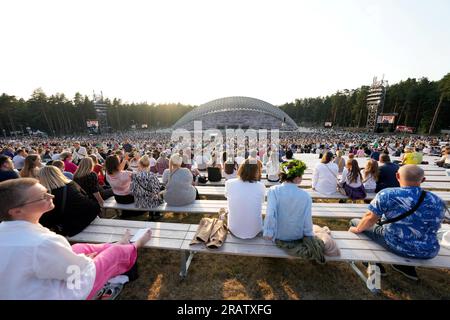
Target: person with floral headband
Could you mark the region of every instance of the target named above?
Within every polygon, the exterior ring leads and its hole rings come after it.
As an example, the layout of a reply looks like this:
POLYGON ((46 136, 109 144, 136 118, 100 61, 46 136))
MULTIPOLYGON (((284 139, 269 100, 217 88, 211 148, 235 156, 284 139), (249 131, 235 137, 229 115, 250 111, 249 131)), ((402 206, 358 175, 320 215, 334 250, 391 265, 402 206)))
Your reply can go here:
POLYGON ((302 177, 306 169, 305 163, 299 160, 291 160, 281 164, 279 174, 282 184, 271 187, 268 192, 267 199, 267 208, 263 231, 264 238, 275 241, 276 240, 288 241, 299 240, 306 236, 310 237, 314 236, 313 230, 312 213, 312 199, 310 195, 297 186, 301 183, 302 177))

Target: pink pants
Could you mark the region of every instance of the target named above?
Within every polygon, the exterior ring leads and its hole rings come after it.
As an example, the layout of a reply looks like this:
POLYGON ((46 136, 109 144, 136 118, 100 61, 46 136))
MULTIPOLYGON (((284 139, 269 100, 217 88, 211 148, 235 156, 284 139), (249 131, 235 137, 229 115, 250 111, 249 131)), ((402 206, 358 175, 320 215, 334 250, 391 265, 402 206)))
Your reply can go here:
POLYGON ((107 244, 86 244, 79 243, 72 245, 72 250, 78 254, 85 254, 98 253, 93 259, 96 269, 96 275, 93 288, 87 299, 91 299, 107 282, 110 279, 116 276, 124 273, 131 269, 137 258, 137 250, 134 244, 128 244, 122 245, 106 243, 107 244))

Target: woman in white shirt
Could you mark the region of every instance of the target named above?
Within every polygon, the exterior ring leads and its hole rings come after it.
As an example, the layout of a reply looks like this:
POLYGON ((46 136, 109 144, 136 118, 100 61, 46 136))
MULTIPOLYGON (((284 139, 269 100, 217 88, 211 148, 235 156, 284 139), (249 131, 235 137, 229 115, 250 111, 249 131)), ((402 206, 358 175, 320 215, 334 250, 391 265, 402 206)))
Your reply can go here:
POLYGON ((135 244, 129 244, 130 234, 128 230, 120 241, 114 244, 76 244, 71 246, 65 238, 40 225, 39 220, 44 213, 53 209, 53 195, 48 193, 47 189, 32 178, 10 180, 0 183, 0 222, 0 253, 2 260, 0 267, 0 281, 2 288, 0 292, 0 299, 48 299, 52 300, 85 299, 92 299, 108 280, 129 270, 135 263, 137 256, 137 248, 144 246, 151 239, 151 230, 147 231, 135 244))
POLYGON ((359 166, 357 160, 352 159, 354 160, 347 160, 346 166, 343 171, 341 178, 339 182, 342 186, 345 183, 352 188, 357 188, 361 186, 362 184, 362 177, 359 166))
POLYGON ((363 171, 363 184, 366 190, 366 192, 375 192, 377 182, 379 173, 378 168, 378 163, 375 159, 372 159, 368 160, 363 171))
POLYGON ((251 163, 251 159, 246 159, 240 166, 238 172, 238 178, 226 181, 225 186, 225 195, 228 201, 228 226, 231 233, 235 236, 242 239, 247 239, 254 238, 258 233, 262 231, 262 205, 264 201, 266 191, 264 184, 260 182, 261 176, 261 167, 260 163, 251 163))
POLYGON ((334 194, 337 190, 338 168, 336 164, 332 162, 333 156, 332 152, 326 152, 322 158, 321 162, 317 164, 313 171, 312 188, 316 191, 323 194, 328 195, 334 194))

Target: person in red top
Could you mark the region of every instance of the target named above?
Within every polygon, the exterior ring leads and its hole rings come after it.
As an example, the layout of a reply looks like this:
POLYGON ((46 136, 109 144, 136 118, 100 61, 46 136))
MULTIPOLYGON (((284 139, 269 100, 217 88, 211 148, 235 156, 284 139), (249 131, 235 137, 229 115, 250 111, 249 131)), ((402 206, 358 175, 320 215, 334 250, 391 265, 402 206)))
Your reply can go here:
POLYGON ((91 154, 91 155, 88 156, 94 161, 94 167, 93 171, 97 174, 98 178, 98 181, 100 186, 104 186, 105 184, 105 177, 103 173, 103 166, 98 163, 98 160, 96 156, 91 154))
POLYGON ((75 173, 78 167, 72 161, 72 154, 69 152, 64 152, 60 154, 60 161, 61 159, 64 163, 65 167, 65 171, 69 172, 73 174, 75 173))

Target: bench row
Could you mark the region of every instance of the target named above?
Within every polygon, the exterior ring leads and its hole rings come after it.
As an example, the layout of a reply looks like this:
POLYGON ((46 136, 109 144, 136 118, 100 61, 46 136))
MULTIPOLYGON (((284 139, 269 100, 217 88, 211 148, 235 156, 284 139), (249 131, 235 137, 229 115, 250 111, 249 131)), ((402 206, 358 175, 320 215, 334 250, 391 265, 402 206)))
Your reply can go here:
MULTIPOLYGON (((247 240, 242 240, 229 234, 224 244, 218 249, 207 249, 201 244, 191 246, 190 243, 196 231, 198 226, 194 224, 185 224, 104 219, 97 218, 84 231, 68 239, 72 242, 81 242, 98 243, 117 242, 128 228, 133 236, 141 228, 152 228, 152 238, 144 247, 151 248, 181 251, 181 263, 180 276, 185 277, 191 262, 195 253, 210 253, 245 256, 281 258, 294 258, 278 247, 272 242, 259 237, 247 240)), ((326 257, 327 261, 333 261, 348 262, 361 278, 366 281, 367 287, 373 291, 374 287, 356 266, 354 262, 361 261, 372 263, 381 263, 407 265, 434 268, 450 268, 450 250, 441 247, 438 257, 428 260, 422 260, 402 258, 386 250, 362 234, 357 235, 346 231, 332 231, 331 235, 340 249, 341 255, 337 257, 326 257)))
MULTIPOLYGON (((216 197, 225 198, 225 186, 205 186, 196 186, 198 191, 201 196, 210 197, 216 197)), ((340 200, 348 200, 348 197, 339 193, 328 195, 322 194, 318 192, 311 189, 306 189, 302 189, 311 196, 313 200, 321 199, 340 200)), ((450 192, 442 191, 433 191, 433 193, 437 195, 447 203, 450 203, 450 192)), ((376 195, 376 193, 367 193, 365 200, 372 200, 376 195)))

